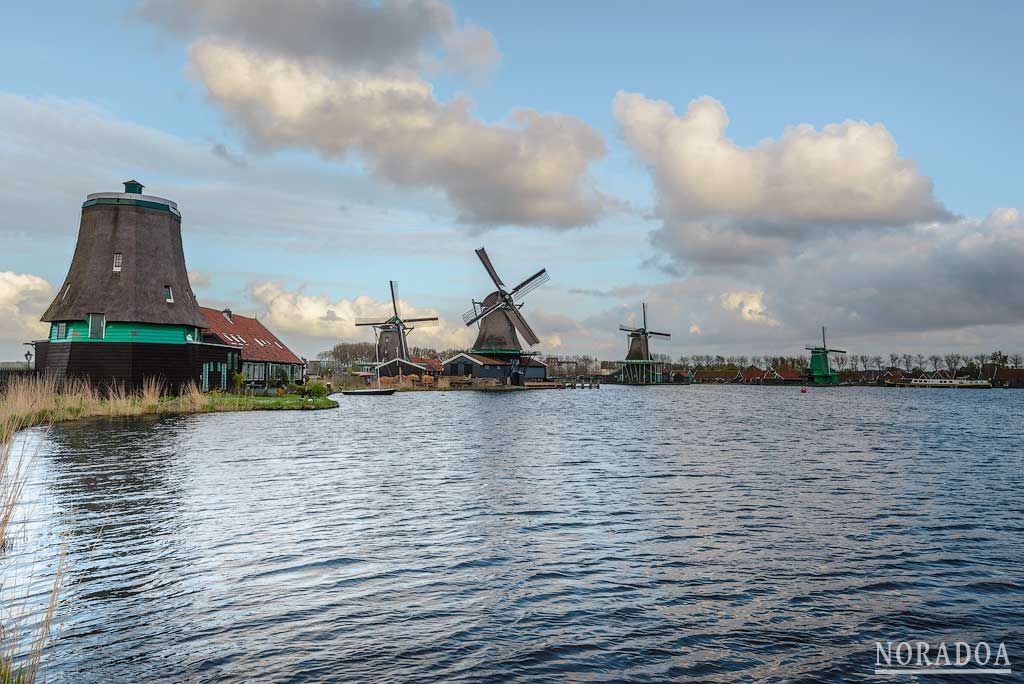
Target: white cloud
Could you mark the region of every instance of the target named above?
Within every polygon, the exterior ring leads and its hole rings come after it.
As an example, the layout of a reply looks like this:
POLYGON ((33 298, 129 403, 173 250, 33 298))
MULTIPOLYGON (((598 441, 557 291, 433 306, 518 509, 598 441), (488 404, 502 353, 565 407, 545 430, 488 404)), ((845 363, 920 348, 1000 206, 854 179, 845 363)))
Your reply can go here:
MULTIPOLYGON (((277 334, 284 333, 331 342, 365 340, 372 340, 372 330, 367 327, 356 327, 355 320, 361 317, 379 317, 382 321, 392 315, 391 302, 364 296, 333 301, 325 294, 307 294, 300 290, 287 290, 281 283, 272 281, 254 284, 251 288, 251 297, 259 308, 258 315, 277 334)), ((459 322, 453 324, 442 319, 436 327, 417 328, 409 337, 410 345, 434 347, 438 349, 463 348, 471 344, 475 336, 475 329, 468 328, 459 322)), ((399 308, 404 318, 437 315, 436 310, 414 307, 406 300, 399 300, 399 308)))
POLYGON ((440 0, 382 0, 378 2, 303 2, 291 3, 268 0, 143 0, 135 14, 181 36, 216 35, 250 48, 266 49, 297 59, 351 68, 384 71, 417 71, 429 66, 439 66, 476 77, 485 75, 501 60, 496 41, 490 32, 472 23, 459 24, 451 7, 440 0))
POLYGON ((725 136, 729 119, 722 104, 709 96, 690 101, 686 114, 678 115, 669 103, 619 91, 612 106, 626 142, 650 169, 658 195, 658 214, 664 225, 654 235, 654 243, 679 261, 701 265, 746 263, 776 260, 799 243, 850 231, 952 219, 951 214, 934 198, 932 180, 920 174, 911 160, 899 156, 895 140, 883 125, 850 120, 818 130, 807 124, 788 127, 778 139, 769 139, 745 149, 725 136))
POLYGON ((4 325, 0 327, 0 347, 6 355, 18 357, 25 352, 19 347, 22 343, 46 337, 50 325, 39 320, 41 313, 50 302, 54 294, 52 286, 46 280, 35 275, 3 271, 0 275, 0 316, 4 321, 4 325))
POLYGON ((444 191, 464 222, 486 226, 510 224, 562 228, 591 224, 604 212, 608 201, 592 187, 588 174, 590 165, 606 153, 602 137, 579 118, 524 109, 514 111, 507 122, 491 125, 476 118, 464 96, 447 103, 437 101, 429 84, 414 76, 340 72, 313 67, 293 59, 263 53, 215 41, 201 39, 191 50, 193 72, 206 88, 209 96, 246 134, 254 146, 266 149, 298 148, 311 150, 331 159, 343 159, 352 154, 359 154, 374 174, 402 186, 439 188, 444 191))
POLYGON ((738 291, 722 292, 719 298, 721 308, 727 311, 736 311, 743 320, 761 323, 771 326, 778 326, 780 323, 767 315, 764 303, 764 291, 736 290, 738 291))
POLYGON ((723 216, 763 222, 774 220, 814 224, 857 224, 890 225, 943 218, 949 215, 933 196, 931 180, 919 174, 912 161, 898 156, 896 143, 884 125, 853 121, 827 125, 820 132, 805 124, 787 128, 779 140, 766 140, 751 148, 741 148, 725 136, 728 118, 723 104, 708 96, 691 101, 685 115, 679 117, 669 103, 647 99, 643 95, 619 92, 614 101, 614 113, 627 142, 652 169, 660 194, 661 212, 676 217, 695 219, 723 216))

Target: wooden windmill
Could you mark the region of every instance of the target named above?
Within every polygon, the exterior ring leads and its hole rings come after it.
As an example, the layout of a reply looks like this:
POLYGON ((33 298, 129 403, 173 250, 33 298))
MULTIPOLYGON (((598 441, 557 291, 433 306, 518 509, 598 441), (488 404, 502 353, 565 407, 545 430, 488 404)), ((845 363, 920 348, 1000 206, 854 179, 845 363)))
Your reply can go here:
POLYGON ((838 373, 830 366, 829 353, 847 354, 844 350, 828 348, 826 340, 826 328, 822 326, 822 347, 804 347, 812 353, 808 373, 808 380, 815 385, 837 385, 839 381, 838 373))
POLYGON ((490 354, 522 354, 522 348, 517 333, 521 334, 528 347, 536 345, 541 341, 520 312, 522 298, 551 279, 544 268, 527 278, 511 289, 507 289, 494 268, 485 250, 482 246, 475 251, 477 255, 497 289, 489 294, 481 301, 474 300, 472 308, 462 316, 467 326, 480 322, 479 332, 473 347, 473 353, 490 354))
POLYGON ((436 326, 439 320, 437 316, 409 318, 403 318, 399 311, 397 285, 396 281, 389 281, 389 286, 392 304, 393 315, 383 320, 378 317, 361 317, 356 320, 356 325, 373 327, 376 338, 376 352, 378 365, 381 367, 394 365, 397 375, 418 371, 421 367, 411 362, 407 337, 408 333, 418 327, 429 327, 436 326), (403 371, 402 364, 394 361, 403 362, 407 366, 414 366, 403 371))
POLYGON ((634 384, 650 384, 662 382, 662 375, 659 364, 652 359, 650 348, 650 338, 671 339, 671 334, 662 332, 652 331, 648 328, 646 303, 642 303, 642 326, 638 328, 620 325, 619 330, 628 333, 629 344, 625 361, 621 373, 620 378, 623 383, 634 384))
POLYGON ((481 247, 475 251, 496 289, 480 301, 473 299, 473 307, 462 316, 467 326, 479 323, 479 331, 471 353, 466 358, 475 364, 473 372, 482 377, 493 377, 506 384, 523 385, 528 378, 541 379, 547 376, 544 364, 532 358, 536 353, 524 351, 519 338, 519 334, 528 347, 539 343, 540 339, 521 314, 522 298, 548 281, 549 277, 545 269, 541 269, 512 288, 507 288, 495 270, 485 249, 481 247))

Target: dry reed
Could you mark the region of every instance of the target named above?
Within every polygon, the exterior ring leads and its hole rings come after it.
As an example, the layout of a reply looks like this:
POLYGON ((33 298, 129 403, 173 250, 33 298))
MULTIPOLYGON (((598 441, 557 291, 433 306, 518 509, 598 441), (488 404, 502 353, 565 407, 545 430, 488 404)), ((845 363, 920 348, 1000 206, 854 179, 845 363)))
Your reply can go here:
POLYGON ((44 652, 49 642, 62 584, 66 549, 59 556, 45 606, 35 626, 30 623, 40 613, 33 609, 31 597, 26 594, 20 606, 8 584, 6 557, 13 547, 12 523, 29 474, 29 465, 34 455, 23 450, 15 455, 14 434, 23 425, 17 418, 7 418, 0 434, 0 572, 0 593, 4 600, 0 616, 0 684, 32 684, 39 679, 44 652))

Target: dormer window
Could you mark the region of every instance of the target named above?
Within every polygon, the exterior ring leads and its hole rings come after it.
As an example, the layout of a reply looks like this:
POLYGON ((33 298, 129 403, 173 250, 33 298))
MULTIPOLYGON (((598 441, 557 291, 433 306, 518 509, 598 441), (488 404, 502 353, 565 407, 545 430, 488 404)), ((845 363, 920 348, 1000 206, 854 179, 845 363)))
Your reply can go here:
POLYGON ((174 303, 173 292, 171 286, 165 284, 164 289, 164 293, 165 301, 169 303, 174 303))
POLYGON ((120 273, 122 269, 123 257, 123 253, 114 253, 113 260, 113 264, 112 271, 116 273, 120 273))

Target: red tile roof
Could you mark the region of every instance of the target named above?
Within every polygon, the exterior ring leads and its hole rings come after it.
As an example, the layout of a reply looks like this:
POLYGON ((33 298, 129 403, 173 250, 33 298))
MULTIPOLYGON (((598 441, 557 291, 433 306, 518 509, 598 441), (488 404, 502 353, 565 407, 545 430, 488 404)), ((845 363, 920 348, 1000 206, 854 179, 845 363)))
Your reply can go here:
POLYGON ((232 313, 229 320, 225 312, 205 307, 199 307, 207 322, 204 334, 215 337, 219 343, 240 349, 242 361, 290 364, 303 364, 302 360, 289 349, 272 333, 256 319, 232 313))
POLYGON ((415 363, 424 366, 428 371, 440 373, 443 372, 443 360, 436 358, 414 357, 410 360, 415 363))
POLYGON ((796 368, 789 366, 781 366, 774 371, 779 379, 785 381, 800 381, 804 379, 804 374, 796 368))

